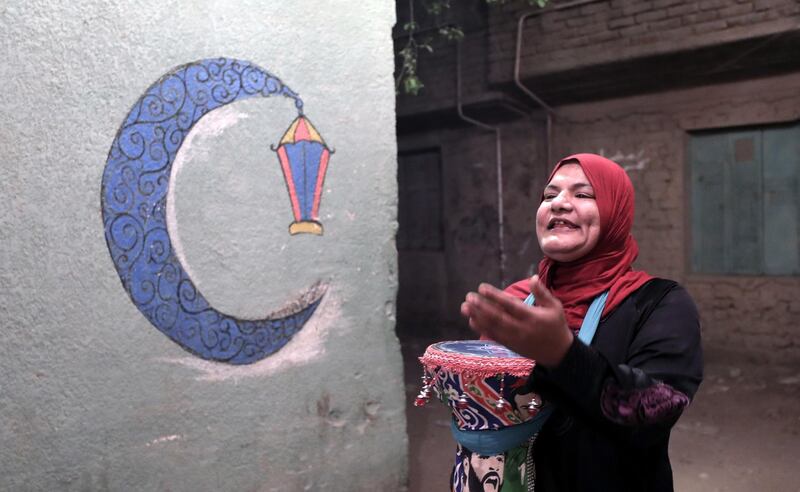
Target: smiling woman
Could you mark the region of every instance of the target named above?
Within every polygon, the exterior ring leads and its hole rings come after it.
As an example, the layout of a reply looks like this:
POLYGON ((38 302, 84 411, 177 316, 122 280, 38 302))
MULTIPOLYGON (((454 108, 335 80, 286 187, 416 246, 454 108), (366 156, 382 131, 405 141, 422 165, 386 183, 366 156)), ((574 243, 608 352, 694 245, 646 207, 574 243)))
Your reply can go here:
POLYGON ((597 243, 600 233, 599 213, 593 189, 579 164, 564 163, 556 171, 546 188, 536 218, 536 230, 541 249, 546 256, 560 262, 568 262, 586 255, 597 243))
MULTIPOLYGON (((702 359, 698 313, 688 293, 673 281, 658 279, 632 268, 639 249, 631 233, 634 211, 634 190, 626 173, 617 163, 593 154, 577 154, 559 161, 550 177, 536 216, 536 232, 544 257, 536 274, 501 291, 485 283, 468 295, 460 310, 481 338, 495 340, 519 354, 537 361, 523 389, 543 397, 550 416, 540 430, 531 430, 523 444, 506 450, 495 459, 500 486, 490 490, 512 491, 523 490, 551 491, 616 490, 672 491, 673 487, 668 448, 670 431, 702 381, 702 359), (522 471, 504 466, 515 462, 522 471)), ((488 490, 470 466, 478 458, 467 444, 477 440, 468 433, 458 433, 457 461, 451 487, 459 492, 488 490)), ((483 440, 492 440, 492 431, 479 431, 483 440)), ((505 433, 527 432, 522 427, 505 433)))

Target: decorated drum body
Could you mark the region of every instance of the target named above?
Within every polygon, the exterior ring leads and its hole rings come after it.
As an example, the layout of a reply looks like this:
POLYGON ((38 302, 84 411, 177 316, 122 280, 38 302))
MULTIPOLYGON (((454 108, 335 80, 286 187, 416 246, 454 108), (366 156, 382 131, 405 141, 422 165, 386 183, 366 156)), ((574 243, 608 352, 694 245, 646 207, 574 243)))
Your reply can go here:
MULTIPOLYGON (((463 341, 446 341, 430 345, 420 359, 426 371, 426 387, 433 389, 438 397, 452 408, 455 423, 460 430, 495 430, 525 422, 536 415, 541 402, 532 392, 523 393, 525 384, 535 362, 520 355, 495 342, 475 340, 463 341)), ((424 396, 425 388, 420 396, 424 396)))

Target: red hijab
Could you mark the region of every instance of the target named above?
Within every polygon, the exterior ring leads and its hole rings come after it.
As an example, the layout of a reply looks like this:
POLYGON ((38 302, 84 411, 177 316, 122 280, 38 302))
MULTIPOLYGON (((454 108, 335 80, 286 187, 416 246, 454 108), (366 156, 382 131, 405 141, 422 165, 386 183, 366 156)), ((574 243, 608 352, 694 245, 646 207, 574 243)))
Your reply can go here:
MULTIPOLYGON (((539 275, 546 285, 563 304, 568 324, 573 331, 579 329, 590 304, 596 296, 608 290, 609 294, 601 318, 612 312, 625 298, 653 277, 644 272, 632 270, 632 264, 638 256, 638 246, 631 233, 634 214, 634 190, 627 173, 615 162, 596 154, 575 154, 561 160, 555 167, 549 178, 548 183, 561 165, 578 162, 594 190, 600 218, 600 236, 596 247, 586 255, 572 262, 560 263, 545 256, 539 264, 539 275)), ((508 288, 510 294, 525 298, 530 292, 528 279, 516 283, 508 288)))

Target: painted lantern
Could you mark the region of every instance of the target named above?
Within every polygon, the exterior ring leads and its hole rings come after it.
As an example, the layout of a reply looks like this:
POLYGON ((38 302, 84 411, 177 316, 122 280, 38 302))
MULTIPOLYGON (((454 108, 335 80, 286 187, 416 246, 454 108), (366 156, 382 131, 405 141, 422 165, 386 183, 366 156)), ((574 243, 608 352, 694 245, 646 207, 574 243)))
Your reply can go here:
POLYGON ((273 148, 278 155, 289 193, 294 219, 289 228, 290 234, 308 233, 319 235, 323 233, 322 224, 319 220, 319 208, 326 170, 331 152, 318 132, 306 117, 301 115, 294 120, 283 136, 278 146, 273 148))

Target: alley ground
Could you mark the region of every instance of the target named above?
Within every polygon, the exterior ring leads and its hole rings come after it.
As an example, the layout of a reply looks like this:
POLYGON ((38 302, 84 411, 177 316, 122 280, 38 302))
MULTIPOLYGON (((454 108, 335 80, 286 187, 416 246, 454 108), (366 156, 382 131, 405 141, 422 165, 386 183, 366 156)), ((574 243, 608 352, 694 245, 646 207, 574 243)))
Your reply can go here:
MULTIPOLYGON (((708 354, 705 368, 705 380, 693 403, 678 423, 672 434, 670 449, 676 492, 788 491, 800 492, 800 367, 792 367, 731 361, 708 354)), ((435 492, 448 490, 447 479, 452 466, 454 445, 449 432, 449 409, 435 400, 421 408, 413 407, 413 401, 420 388, 421 367, 417 359, 431 341, 425 340, 406 340, 402 347, 404 355, 409 446, 409 492, 435 492)))

